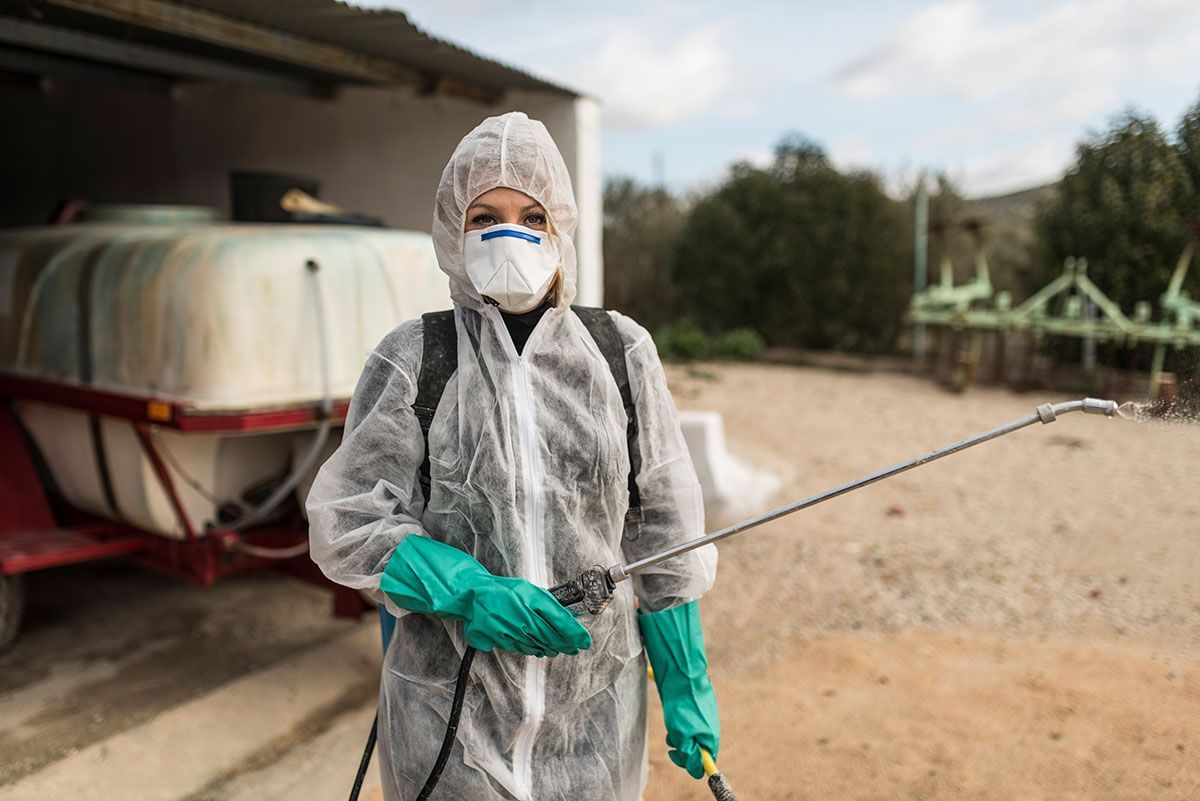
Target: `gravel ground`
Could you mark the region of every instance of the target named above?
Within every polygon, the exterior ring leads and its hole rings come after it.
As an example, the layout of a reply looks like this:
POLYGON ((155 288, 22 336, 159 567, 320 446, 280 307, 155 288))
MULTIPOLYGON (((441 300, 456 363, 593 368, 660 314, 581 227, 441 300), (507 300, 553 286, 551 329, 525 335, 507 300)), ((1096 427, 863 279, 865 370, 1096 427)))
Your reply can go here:
MULTIPOLYGON (((721 767, 754 798, 831 799, 1200 798, 1200 555, 1200 425, 1140 424, 1077 414, 1003 438, 764 527, 722 545, 718 584, 702 603, 726 734, 721 767)), ((745 365, 669 369, 679 407, 722 411, 734 454, 783 477, 779 503, 810 494, 1021 416, 1049 398, 982 389, 957 397, 915 377, 745 365)), ((707 797, 655 748, 648 800, 707 797)))

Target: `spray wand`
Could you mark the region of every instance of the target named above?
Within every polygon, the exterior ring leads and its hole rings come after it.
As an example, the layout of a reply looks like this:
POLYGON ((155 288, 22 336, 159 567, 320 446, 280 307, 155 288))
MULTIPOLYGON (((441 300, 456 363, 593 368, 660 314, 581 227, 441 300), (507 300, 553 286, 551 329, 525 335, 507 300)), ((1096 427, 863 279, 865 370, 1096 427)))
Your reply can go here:
POLYGON ((594 614, 593 608, 603 609, 616 585, 643 570, 711 543, 719 541, 915 468, 1038 423, 1047 424, 1054 422, 1060 415, 1076 411, 1113 417, 1117 412, 1118 404, 1110 400, 1085 398, 1080 400, 1040 405, 1029 415, 936 450, 786 505, 650 556, 625 564, 618 564, 608 568, 594 567, 570 581, 552 588, 550 592, 565 606, 581 606, 583 610, 594 614))

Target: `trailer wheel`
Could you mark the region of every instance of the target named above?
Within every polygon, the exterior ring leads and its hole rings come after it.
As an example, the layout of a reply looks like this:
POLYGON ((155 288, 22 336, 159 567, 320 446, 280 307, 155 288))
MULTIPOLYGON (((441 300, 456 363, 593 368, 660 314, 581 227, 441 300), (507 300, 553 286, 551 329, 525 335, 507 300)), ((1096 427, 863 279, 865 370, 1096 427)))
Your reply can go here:
POLYGON ((25 591, 23 574, 7 575, 0 574, 0 653, 5 652, 15 640, 19 631, 25 609, 25 591))

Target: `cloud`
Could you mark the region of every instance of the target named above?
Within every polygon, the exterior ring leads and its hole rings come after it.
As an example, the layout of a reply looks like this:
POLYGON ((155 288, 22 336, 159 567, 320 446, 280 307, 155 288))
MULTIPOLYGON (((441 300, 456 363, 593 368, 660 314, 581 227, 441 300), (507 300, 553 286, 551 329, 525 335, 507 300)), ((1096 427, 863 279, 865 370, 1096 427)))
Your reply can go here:
POLYGON ((1001 20, 988 13, 980 0, 953 0, 930 5, 917 11, 884 46, 849 63, 834 74, 836 84, 851 97, 868 100, 914 92, 960 102, 1004 102, 1025 113, 1062 120, 1107 110, 1115 103, 1122 79, 1139 71, 1192 60, 1194 36, 1175 35, 1190 22, 1200 22, 1200 4, 1192 0, 1096 0, 1043 6, 1022 20, 1001 20))
POLYGON ((764 148, 752 148, 739 151, 732 160, 732 163, 746 163, 758 169, 764 169, 772 165, 774 161, 774 154, 772 150, 764 148))
POLYGON ((925 129, 908 140, 908 147, 949 157, 970 192, 992 191, 1055 178, 1070 159, 1072 142, 1088 128, 1121 108, 1131 96, 1144 95, 1146 86, 1167 83, 1200 67, 1197 46, 1200 3, 1195 0, 1076 0, 1038 5, 1018 18, 1009 6, 977 0, 950 0, 929 4, 916 11, 879 47, 847 63, 833 74, 834 84, 847 101, 940 109, 925 129))
POLYGON ((874 145, 870 137, 860 134, 845 134, 831 141, 828 148, 832 162, 840 169, 849 170, 868 168, 878 160, 874 145))
POLYGON ((672 41, 664 42, 637 28, 612 31, 600 44, 595 54, 576 65, 571 71, 572 81, 603 100, 607 124, 615 128, 633 129, 665 125, 708 111, 722 99, 731 85, 732 58, 727 49, 722 27, 710 25, 687 32, 672 41))
POLYGON ((985 196, 1004 193, 1055 181, 1061 176, 1064 165, 1071 159, 1072 143, 1049 138, 1027 147, 1011 147, 998 152, 970 160, 961 174, 955 177, 971 196, 985 196))

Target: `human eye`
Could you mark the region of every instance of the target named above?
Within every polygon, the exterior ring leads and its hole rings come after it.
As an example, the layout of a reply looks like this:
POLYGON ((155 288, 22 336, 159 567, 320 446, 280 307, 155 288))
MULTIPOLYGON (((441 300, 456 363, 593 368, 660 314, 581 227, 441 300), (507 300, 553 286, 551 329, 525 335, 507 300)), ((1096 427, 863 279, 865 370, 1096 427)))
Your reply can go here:
POLYGON ((470 223, 474 225, 490 226, 496 224, 496 219, 490 213, 480 212, 470 218, 470 223))
POLYGON ((545 228, 547 222, 546 215, 542 212, 534 212, 526 215, 524 219, 526 227, 540 229, 545 228))

